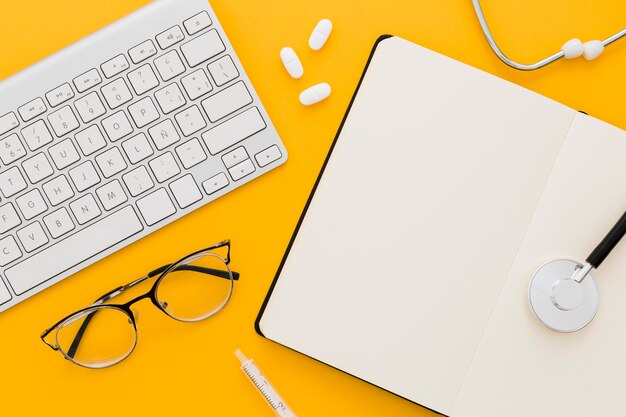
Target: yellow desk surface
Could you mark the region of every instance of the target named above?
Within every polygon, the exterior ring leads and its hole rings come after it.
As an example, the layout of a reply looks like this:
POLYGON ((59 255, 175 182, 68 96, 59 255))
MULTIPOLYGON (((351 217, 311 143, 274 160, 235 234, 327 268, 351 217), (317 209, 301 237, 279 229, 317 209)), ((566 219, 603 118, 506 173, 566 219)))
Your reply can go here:
MULTIPOLYGON (((596 61, 559 62, 543 70, 526 74, 505 67, 487 47, 469 0, 323 0, 312 1, 258 0, 213 0, 212 4, 291 155, 285 165, 1 314, 0 324, 0 415, 106 415, 265 416, 273 415, 239 371, 233 352, 237 347, 254 358, 299 416, 428 416, 434 414, 418 406, 266 340, 255 334, 253 323, 360 76, 375 39, 384 32, 398 35, 531 89, 618 126, 626 129, 626 40, 612 46, 596 61), (56 320, 85 305, 103 293, 164 263, 224 238, 233 240, 233 268, 243 274, 230 303, 220 315, 199 324, 184 324, 168 319, 147 302, 139 305, 139 344, 131 358, 112 368, 96 371, 76 367, 40 343, 39 333, 56 320), (324 80, 334 87, 330 100, 311 108, 300 107, 297 97, 303 88, 324 80), (324 50, 314 53, 307 48, 308 34, 320 18, 331 18, 336 28, 324 50), (280 65, 279 50, 289 44, 300 54, 306 74, 300 81, 291 80, 280 65)), ((626 4, 623 0, 482 0, 493 31, 505 51, 519 60, 533 60, 549 55, 574 36, 586 40, 606 37, 625 26, 626 4)), ((86 1, 82 0, 0 0, 0 78, 5 78, 149 2, 145 0, 86 1)))

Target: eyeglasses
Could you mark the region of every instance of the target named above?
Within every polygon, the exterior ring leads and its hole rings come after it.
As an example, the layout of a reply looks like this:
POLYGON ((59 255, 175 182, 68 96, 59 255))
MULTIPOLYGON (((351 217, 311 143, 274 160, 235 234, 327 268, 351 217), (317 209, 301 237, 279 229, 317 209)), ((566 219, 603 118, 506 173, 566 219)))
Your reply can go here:
POLYGON ((70 314, 42 333, 41 338, 50 348, 61 352, 65 358, 78 365, 89 368, 103 368, 117 364, 129 356, 135 348, 137 341, 136 317, 130 306, 148 297, 156 307, 173 319, 184 322, 196 322, 207 319, 222 310, 231 298, 235 280, 239 280, 239 273, 230 271, 230 241, 226 240, 210 247, 193 253, 172 264, 165 265, 126 285, 117 288, 105 294, 89 306, 70 314), (155 276, 159 276, 150 290, 124 304, 110 304, 106 302, 127 290, 155 276), (227 251, 225 259, 212 251, 225 247, 227 251), (54 341, 45 340, 54 332, 54 341))

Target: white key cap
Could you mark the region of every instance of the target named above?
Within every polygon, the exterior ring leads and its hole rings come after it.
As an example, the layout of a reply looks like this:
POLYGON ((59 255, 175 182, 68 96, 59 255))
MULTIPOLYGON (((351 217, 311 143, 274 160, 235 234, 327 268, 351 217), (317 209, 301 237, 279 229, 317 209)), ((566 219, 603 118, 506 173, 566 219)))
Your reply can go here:
POLYGON ((122 111, 120 111, 107 118, 102 120, 102 125, 110 140, 114 142, 124 137, 133 132, 133 128, 125 113, 122 111))
POLYGON ((27 252, 31 252, 41 247, 49 242, 49 240, 39 222, 35 222, 31 224, 20 230, 18 230, 17 235, 22 244, 27 252))
POLYGON ((48 144, 52 142, 53 138, 43 120, 38 120, 38 121, 22 129, 21 132, 25 140, 27 145, 31 151, 35 151, 48 144))
POLYGON ((77 100, 74 104, 80 116, 84 123, 88 123, 92 121, 106 113, 105 107, 100 99, 98 94, 95 91, 77 100))
POLYGON ((5 266, 22 256, 22 253, 12 235, 7 237, 0 239, 0 266, 5 266))
POLYGON ((190 35, 192 35, 211 25, 211 19, 206 11, 203 11, 198 14, 184 21, 185 28, 190 35))
POLYGON ((253 107, 228 120, 212 129, 202 134, 202 137, 211 154, 214 155, 231 146, 265 129, 266 125, 258 109, 253 107))
POLYGON ((215 82, 217 86, 221 86, 235 79, 240 75, 237 69, 230 56, 224 56, 218 60, 208 65, 208 69, 215 82))
POLYGON ((250 159, 244 161, 237 165, 229 169, 229 172, 234 181, 237 181, 254 172, 255 168, 254 165, 250 159))
POLYGON ((170 84, 170 85, 160 90, 155 93, 155 97, 161 108, 163 113, 167 114, 185 105, 186 102, 177 84, 170 84))
POLYGON ((157 42, 162 49, 166 49, 171 46, 183 40, 184 38, 184 34, 179 26, 175 26, 163 32, 156 36, 157 42))
POLYGON ((198 70, 185 77, 181 79, 183 86, 191 100, 194 100, 199 97, 212 91, 213 87, 203 69, 198 69, 198 70))
POLYGON ((202 105, 209 118, 210 121, 214 123, 241 108, 253 102, 253 100, 244 83, 241 81, 225 89, 202 101, 202 105))
POLYGON ((96 193, 105 210, 109 211, 120 206, 128 200, 127 196, 118 180, 115 180, 97 189, 96 193))
POLYGON ((74 130, 78 128, 80 125, 76 117, 73 112, 69 106, 65 106, 57 111, 48 115, 48 119, 57 137, 61 137, 74 130))
POLYGON ((141 67, 133 71, 128 74, 128 78, 131 84, 137 95, 140 95, 146 92, 159 85, 159 83, 154 72, 149 64, 146 64, 141 67))
POLYGON ((35 184, 46 178, 50 176, 54 173, 53 169, 45 155, 46 154, 40 153, 21 163, 23 168, 25 172, 32 184, 35 184))
POLYGON ((106 62, 101 65, 101 68, 106 78, 110 78, 124 71, 129 68, 129 64, 126 58, 123 54, 117 56, 106 62))
POLYGON ((185 136, 189 136, 198 131, 206 127, 207 124, 197 106, 193 106, 180 113, 176 114, 175 118, 181 130, 185 136))
POLYGON ((242 146, 222 156, 222 159, 226 167, 226 168, 230 168, 250 158, 249 157, 244 147, 242 146))
POLYGON ((74 214, 79 224, 83 225, 84 224, 96 218, 101 215, 101 211, 96 202, 94 198, 91 194, 86 194, 86 195, 71 203, 70 204, 70 209, 74 214))
POLYGON ((26 194, 16 199, 16 202, 25 220, 30 220, 42 213, 46 211, 48 207, 38 189, 34 189, 26 194))
POLYGON ((191 174, 189 174, 177 180, 172 182, 169 186, 175 199, 179 206, 183 209, 202 199, 202 195, 191 174))
POLYGON ((154 63, 161 77, 164 81, 168 81, 181 74, 185 71, 185 67, 178 54, 175 49, 166 54, 156 59, 155 59, 154 63))
POLYGON ((27 185, 22 175, 17 167, 13 167, 8 170, 0 173, 0 190, 4 196, 4 197, 8 198, 12 196, 25 189, 27 185))
POLYGON ((18 108, 18 111, 24 122, 27 122, 40 115, 44 113, 47 109, 45 104, 41 98, 36 98, 30 102, 18 108))
POLYGON ((141 161, 154 154, 154 152, 146 137, 144 133, 141 133, 122 143, 122 146, 129 160, 133 165, 141 161))
POLYGON ((165 189, 162 188, 137 201, 137 206, 145 221, 150 226, 151 226, 174 214, 176 209, 165 189))
POLYGON ((132 95, 124 79, 120 78, 101 88, 101 91, 107 103, 112 110, 128 102, 132 99, 132 95))
POLYGON ((94 68, 79 76, 73 79, 73 82, 78 92, 80 93, 84 92, 93 87, 101 83, 102 79, 97 70, 94 68))
POLYGON ((255 159, 260 167, 264 167, 269 164, 283 157, 278 147, 279 146, 274 145, 262 151, 255 155, 255 159))
POLYGON ((155 145, 158 150, 162 150, 175 143, 179 141, 180 137, 177 132, 171 120, 168 119, 149 129, 148 131, 155 145))
POLYGON ((158 182, 161 183, 179 174, 180 170, 173 156, 170 152, 168 152, 149 162, 149 164, 158 182))
POLYGON ((150 57, 156 54, 157 50, 154 44, 150 39, 144 42, 129 50, 130 57, 134 64, 137 64, 150 57))
POLYGON ((1 280, 0 281, 0 304, 3 304, 11 300, 12 297, 11 294, 7 288, 1 280))
POLYGON ((43 218, 45 224, 51 236, 56 239, 62 236, 75 229, 75 226, 66 208, 63 207, 56 211, 48 215, 43 218))
POLYGON ((18 160, 26 155, 26 151, 19 138, 17 134, 14 133, 5 138, 0 141, 0 158, 5 165, 7 165, 17 160, 18 160))
POLYGON ((203 182, 202 185, 206 193, 210 195, 222 189, 228 185, 229 181, 227 177, 223 172, 219 174, 214 176, 203 182))
POLYGON ((145 98, 134 104, 129 106, 129 110, 130 114, 138 128, 141 128, 151 123, 159 118, 159 114, 151 98, 146 96, 145 98))
POLYGON ((86 157, 105 147, 107 143, 102 133, 97 125, 93 125, 88 128, 80 132, 76 133, 75 138, 81 150, 86 157))
POLYGON ((206 154, 200 144, 199 140, 195 138, 177 147, 176 151, 185 169, 188 169, 202 162, 207 159, 206 154))
POLYGON ((128 173, 123 176, 123 180, 129 190, 131 196, 135 197, 145 192, 154 187, 154 184, 145 166, 140 166, 140 167, 128 173))
POLYGON ((86 161, 86 162, 73 169, 68 172, 77 190, 81 192, 100 182, 100 178, 93 165, 92 161, 86 161))
POLYGON ((7 132, 20 125, 15 113, 11 112, 0 117, 0 136, 7 132))
POLYGON ((51 156, 53 161, 58 169, 61 170, 69 166, 78 161, 80 157, 71 139, 65 139, 65 140, 49 148, 48 152, 51 156))
POLYGON ((58 275, 135 234, 144 229, 133 209, 129 206, 59 242, 47 249, 5 271, 5 275, 14 290, 19 295, 41 283, 58 275))
POLYGON ((74 196, 74 192, 71 187, 67 179, 64 175, 61 175, 44 184, 43 189, 50 202, 54 207, 68 200, 74 196))
POLYGON ((225 50, 225 47, 219 35, 215 29, 199 36, 193 40, 182 45, 181 49, 190 67, 194 67, 217 55, 225 50))
POLYGON ((51 107, 55 107, 61 104, 74 97, 74 93, 69 83, 65 83, 47 93, 46 92, 46 97, 51 107))
POLYGON ((12 203, 8 203, 0 207, 0 233, 5 233, 22 223, 12 203))
POLYGON ((117 147, 113 147, 102 154, 98 155, 95 159, 103 174, 105 178, 109 178, 127 168, 127 165, 123 158, 121 153, 117 147))

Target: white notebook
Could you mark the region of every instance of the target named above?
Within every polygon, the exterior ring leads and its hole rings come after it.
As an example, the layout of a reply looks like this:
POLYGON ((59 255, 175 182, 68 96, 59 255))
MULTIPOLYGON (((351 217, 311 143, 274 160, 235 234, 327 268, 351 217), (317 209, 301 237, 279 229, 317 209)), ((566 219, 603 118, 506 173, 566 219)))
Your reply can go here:
POLYGON ((517 417, 613 415, 623 409, 623 380, 626 373, 626 244, 619 245, 595 275, 602 300, 597 316, 587 328, 572 334, 556 333, 542 326, 528 308, 527 289, 532 274, 544 262, 558 258, 584 259, 626 210, 626 132, 535 93, 396 37, 382 37, 376 45, 362 80, 258 318, 257 329, 265 337, 438 412, 455 417, 517 417))

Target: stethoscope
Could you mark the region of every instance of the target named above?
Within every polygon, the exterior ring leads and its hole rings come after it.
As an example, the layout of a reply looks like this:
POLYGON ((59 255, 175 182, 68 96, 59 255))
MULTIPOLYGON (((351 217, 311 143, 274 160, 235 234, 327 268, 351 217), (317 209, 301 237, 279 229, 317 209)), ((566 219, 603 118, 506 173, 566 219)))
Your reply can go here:
POLYGON ((473 0, 473 5, 482 29, 489 44, 496 55, 506 64, 513 68, 526 71, 535 70, 546 66, 562 58, 571 59, 583 56, 588 60, 592 60, 601 55, 605 47, 625 36, 626 36, 626 28, 622 30, 602 41, 598 40, 594 40, 583 43, 578 39, 574 38, 565 43, 560 51, 534 64, 521 64, 508 58, 502 51, 497 44, 490 30, 481 7, 479 0, 473 0))

